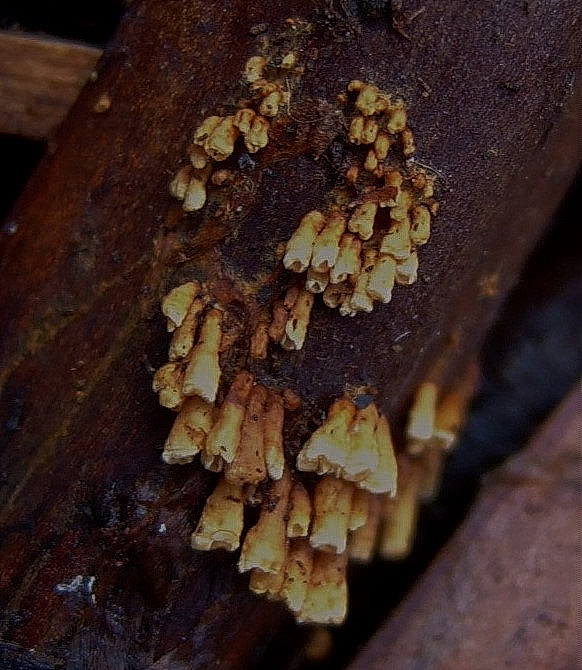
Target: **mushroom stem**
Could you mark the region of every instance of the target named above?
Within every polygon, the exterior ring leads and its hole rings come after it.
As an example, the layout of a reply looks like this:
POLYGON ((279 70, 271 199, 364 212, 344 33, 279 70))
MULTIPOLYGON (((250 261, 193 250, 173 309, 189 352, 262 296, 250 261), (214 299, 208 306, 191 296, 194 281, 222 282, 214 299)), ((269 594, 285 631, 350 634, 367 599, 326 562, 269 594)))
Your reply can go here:
POLYGON ((350 519, 353 490, 352 484, 326 474, 320 479, 315 488, 313 505, 314 515, 309 541, 311 546, 322 551, 339 554, 345 551, 348 528, 350 519))
POLYGON ((219 351, 221 335, 222 312, 216 309, 212 309, 205 316, 200 330, 200 334, 197 344, 192 350, 191 357, 185 372, 182 389, 185 396, 198 395, 211 403, 215 401, 221 372, 219 364, 219 351))
POLYGON ((243 527, 243 499, 241 487, 230 483, 221 478, 214 491, 208 498, 197 526, 192 535, 191 542, 194 549, 207 551, 222 548, 232 552, 238 548, 243 527))
POLYGON ((186 398, 166 440, 162 456, 163 460, 169 464, 181 464, 190 463, 203 447, 208 433, 212 426, 214 407, 199 397, 195 396, 186 398))
POLYGON ((339 555, 329 554, 322 552, 315 552, 310 580, 304 602, 298 615, 298 621, 325 624, 341 624, 344 620, 347 613, 347 591, 346 572, 347 556, 345 552, 339 555))
POLYGON ((221 456, 228 464, 233 461, 238 447, 241 435, 241 428, 245 412, 245 408, 253 385, 253 377, 250 372, 243 370, 234 379, 223 403, 218 412, 215 424, 210 431, 206 443, 206 451, 213 456, 221 456))
POLYGON ((257 485, 267 477, 264 449, 264 407, 266 399, 266 390, 262 385, 257 385, 252 388, 245 411, 241 426, 239 444, 233 460, 225 465, 225 478, 232 483, 257 485))
POLYGON ((274 483, 268 499, 263 502, 258 522, 247 533, 241 551, 238 566, 239 572, 245 572, 254 568, 270 573, 279 573, 282 569, 287 555, 286 519, 291 482, 289 475, 284 475, 280 480, 274 483))

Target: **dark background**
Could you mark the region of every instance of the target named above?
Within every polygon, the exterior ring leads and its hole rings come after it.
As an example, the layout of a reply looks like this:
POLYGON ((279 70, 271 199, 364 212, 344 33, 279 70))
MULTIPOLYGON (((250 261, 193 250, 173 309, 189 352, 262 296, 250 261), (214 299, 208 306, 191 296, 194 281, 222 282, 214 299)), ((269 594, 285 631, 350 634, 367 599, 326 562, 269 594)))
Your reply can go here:
MULTIPOLYGON (((546 234, 533 254, 488 336, 481 355, 482 377, 462 439, 448 462, 440 495, 436 501, 423 507, 417 543, 412 557, 401 564, 388 565, 378 562, 366 567, 351 567, 350 587, 374 593, 374 584, 391 583, 391 600, 366 603, 354 599, 348 622, 339 631, 333 631, 334 651, 324 667, 339 668, 402 597, 466 514, 478 490, 482 475, 524 445, 540 423, 580 378, 582 371, 582 250, 578 241, 582 218, 582 171, 580 171, 562 205, 548 225, 546 234)), ((125 9, 125 3, 105 0, 80 3, 4 0, 0 5, 0 29, 14 29, 71 39, 102 47, 106 45, 125 9)), ((0 198, 0 218, 4 220, 26 181, 45 151, 45 144, 18 137, 0 135, 0 155, 11 170, 4 174, 0 198)))

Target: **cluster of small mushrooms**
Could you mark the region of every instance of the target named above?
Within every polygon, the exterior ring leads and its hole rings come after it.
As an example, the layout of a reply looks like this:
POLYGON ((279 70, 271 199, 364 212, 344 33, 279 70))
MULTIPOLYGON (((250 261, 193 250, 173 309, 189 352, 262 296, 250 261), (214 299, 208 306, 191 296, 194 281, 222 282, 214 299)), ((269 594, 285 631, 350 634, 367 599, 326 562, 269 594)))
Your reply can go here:
MULTIPOLYGON (((223 326, 229 310, 217 302, 204 284, 193 280, 170 290, 161 303, 171 338, 168 363, 155 372, 153 386, 163 406, 178 412, 163 449, 162 459, 170 465, 191 463, 198 455, 202 466, 218 475, 216 487, 206 502, 191 539, 193 549, 239 551, 238 571, 250 573, 250 590, 284 602, 299 621, 340 625, 347 613, 346 567, 349 560, 367 562, 377 554, 386 559, 402 559, 410 550, 414 537, 418 503, 435 494, 443 456, 456 439, 471 390, 471 381, 464 380, 455 391, 440 398, 436 381, 422 383, 409 411, 405 445, 396 456, 388 421, 369 395, 342 394, 332 402, 321 424, 305 439, 299 452, 286 443, 286 428, 303 401, 289 389, 268 388, 243 367, 226 383, 222 376, 223 326), (258 513, 244 513, 248 507, 259 507, 258 513)), ((374 302, 389 303, 395 284, 410 285, 417 279, 418 248, 428 242, 432 217, 439 207, 433 196, 434 178, 408 161, 415 149, 404 102, 387 94, 374 85, 354 80, 340 101, 353 109, 347 140, 358 156, 344 176, 358 196, 353 202, 334 196, 327 210, 306 212, 285 248, 281 263, 290 273, 305 274, 304 283, 292 282, 283 298, 272 303, 270 320, 260 322, 250 340, 249 359, 267 358, 267 342, 276 341, 287 351, 303 348, 315 295, 321 293, 325 304, 348 316, 372 311, 374 302)), ((274 63, 264 56, 252 56, 244 67, 244 79, 252 95, 231 115, 206 117, 194 132, 188 164, 173 179, 170 188, 188 213, 203 209, 208 181, 219 186, 228 180, 216 165, 231 156, 240 138, 249 154, 267 146, 271 119, 290 104, 287 75, 296 68, 296 55, 287 52, 274 63)))
POLYGON ((276 67, 263 56, 253 56, 247 61, 244 71, 244 77, 252 96, 239 102, 239 108, 232 114, 224 116, 212 115, 205 118, 194 132, 189 152, 189 163, 178 171, 170 183, 170 194, 182 201, 183 211, 194 212, 202 209, 206 203, 208 182, 216 186, 227 185, 232 177, 229 170, 217 168, 216 164, 226 161, 233 153, 240 137, 248 153, 253 154, 266 147, 269 141, 268 133, 272 121, 289 102, 288 76, 296 67, 296 55, 291 52, 284 55, 276 67))
POLYGON ((238 570, 250 573, 250 590, 284 601, 300 622, 340 624, 347 613, 347 560, 368 561, 377 553, 387 559, 403 558, 411 548, 419 499, 431 495, 438 477, 439 456, 454 443, 469 395, 467 384, 437 402, 438 388, 433 381, 421 385, 409 415, 406 451, 396 458, 388 421, 368 396, 356 398, 343 394, 332 403, 323 422, 305 441, 296 457, 291 458, 285 448, 284 429, 286 418, 298 409, 302 402, 292 391, 271 389, 257 382, 246 368, 236 374, 225 393, 219 394, 222 375, 220 363, 221 327, 225 311, 198 281, 190 281, 171 290, 161 302, 171 336, 168 363, 155 372, 153 386, 162 405, 178 412, 161 454, 166 464, 190 464, 198 454, 203 467, 218 474, 217 486, 206 502, 191 542, 196 550, 240 550, 238 570), (245 532, 245 506, 261 506, 257 523, 245 532), (299 472, 312 473, 303 482, 299 472))

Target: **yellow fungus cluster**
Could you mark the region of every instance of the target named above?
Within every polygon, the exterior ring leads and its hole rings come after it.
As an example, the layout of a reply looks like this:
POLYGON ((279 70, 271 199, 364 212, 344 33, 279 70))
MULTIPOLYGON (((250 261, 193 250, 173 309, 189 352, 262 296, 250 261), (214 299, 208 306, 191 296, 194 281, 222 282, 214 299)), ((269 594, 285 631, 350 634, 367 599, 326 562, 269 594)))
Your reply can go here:
POLYGON ((217 186, 226 185, 229 180, 224 178, 225 169, 216 169, 216 164, 225 161, 232 156, 240 137, 247 153, 254 154, 268 145, 271 122, 290 103, 290 92, 288 88, 288 74, 295 68, 296 58, 295 53, 286 53, 280 59, 280 64, 276 68, 265 56, 253 56, 245 64, 243 77, 251 97, 240 101, 236 110, 227 116, 212 115, 205 118, 194 131, 189 152, 190 163, 179 170, 171 181, 169 187, 171 195, 182 201, 184 212, 200 211, 206 203, 208 181, 217 186))
MULTIPOLYGON (((178 411, 161 456, 167 464, 190 464, 198 454, 202 466, 219 475, 215 488, 205 504, 191 539, 193 549, 239 551, 238 571, 250 574, 249 588, 254 592, 284 602, 300 622, 340 624, 346 616, 348 603, 346 568, 350 560, 366 562, 376 554, 387 559, 403 559, 411 549, 420 501, 427 496, 434 450, 448 450, 458 433, 474 379, 466 380, 453 392, 438 400, 438 388, 432 381, 422 384, 411 406, 406 431, 406 451, 396 457, 388 421, 369 398, 341 396, 332 403, 323 422, 307 437, 297 455, 290 460, 284 445, 286 412, 295 412, 302 402, 291 390, 279 391, 265 387, 245 368, 236 374, 227 389, 221 390, 220 352, 224 346, 222 327, 226 312, 214 301, 203 284, 193 280, 172 289, 161 302, 171 337, 168 363, 155 372, 153 386, 163 406, 178 411), (257 521, 249 528, 245 508, 260 506, 257 521), (299 476, 302 472, 311 474, 304 483, 299 476)), ((286 316, 280 320, 277 338, 295 337, 287 328, 291 314, 299 320, 298 301, 312 293, 298 289, 281 304, 286 316)), ((263 330, 266 338, 273 336, 273 322, 263 330)))
POLYGON ((438 492, 445 457, 455 444, 464 421, 468 406, 473 394, 477 378, 477 369, 471 365, 454 389, 440 397, 437 384, 432 381, 425 381, 418 388, 409 411, 405 434, 407 455, 416 462, 420 472, 419 497, 423 500, 428 501, 434 498, 438 492))
MULTIPOLYGON (((364 164, 365 171, 361 174, 358 165, 351 165, 346 174, 346 181, 360 184, 360 194, 356 201, 346 205, 334 205, 326 212, 311 210, 301 220, 298 227, 286 244, 283 260, 284 267, 291 272, 305 275, 304 290, 310 293, 320 294, 327 307, 338 308, 342 316, 354 316, 359 312, 372 312, 376 301, 385 304, 391 301, 394 285, 411 285, 416 281, 418 270, 418 248, 427 243, 430 236, 431 220, 439 208, 434 197, 434 178, 421 169, 407 167, 402 160, 388 159, 390 148, 399 137, 400 155, 407 157, 412 151, 412 134, 406 125, 406 108, 401 100, 394 101, 375 86, 352 80, 347 89, 358 94, 355 103, 356 114, 351 121, 348 140, 355 145, 370 145, 364 164)), ((288 349, 299 349, 303 344, 303 338, 281 338, 281 344, 288 349)), ((274 310, 273 321, 278 316, 274 310)))

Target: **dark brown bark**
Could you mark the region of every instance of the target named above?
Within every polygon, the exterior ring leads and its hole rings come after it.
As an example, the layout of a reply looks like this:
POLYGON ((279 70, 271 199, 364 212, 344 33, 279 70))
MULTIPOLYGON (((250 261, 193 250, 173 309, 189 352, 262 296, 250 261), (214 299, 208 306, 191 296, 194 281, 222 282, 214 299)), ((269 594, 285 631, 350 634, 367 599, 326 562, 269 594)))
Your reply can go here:
MULTIPOLYGON (((189 532, 212 485, 212 477, 197 466, 170 467, 160 464, 160 447, 173 419, 151 392, 151 369, 164 363, 167 338, 158 309, 160 295, 182 277, 227 278, 256 288, 268 278, 264 295, 276 284, 275 245, 287 239, 306 210, 321 206, 338 177, 328 145, 338 131, 328 117, 330 107, 352 77, 371 81, 406 98, 418 147, 418 159, 441 171, 440 211, 431 240, 421 254, 421 281, 363 320, 344 318, 317 306, 304 352, 271 358, 256 370, 259 377, 293 389, 312 407, 325 408, 347 383, 376 386, 380 405, 398 426, 413 390, 445 347, 453 340, 463 356, 471 356, 570 182, 581 156, 580 3, 564 1, 552 16, 535 3, 434 3, 402 30, 403 16, 396 15, 399 33, 386 18, 363 18, 326 3, 204 3, 135 1, 99 66, 99 79, 87 86, 5 225, 0 243, 2 278, 1 405, 2 541, 0 552, 2 619, 0 631, 8 657, 29 648, 38 667, 199 667, 250 668, 258 665, 266 647, 293 624, 282 608, 251 596, 230 555, 193 553, 188 547, 189 532), (185 216, 166 191, 170 176, 184 160, 192 131, 202 118, 241 97, 241 66, 259 48, 255 25, 268 22, 267 36, 292 39, 287 17, 299 17, 311 26, 296 38, 306 70, 291 102, 292 112, 230 202, 235 213, 227 220, 214 218, 209 206, 198 216, 185 216), (496 297, 479 299, 483 279, 498 276, 496 297), (112 100, 108 112, 94 112, 104 93, 112 100)), ((256 304, 241 305, 247 327, 256 304)), ((422 3, 411 3, 405 16, 413 16, 422 3)), ((215 193, 216 206, 227 204, 215 193)))

